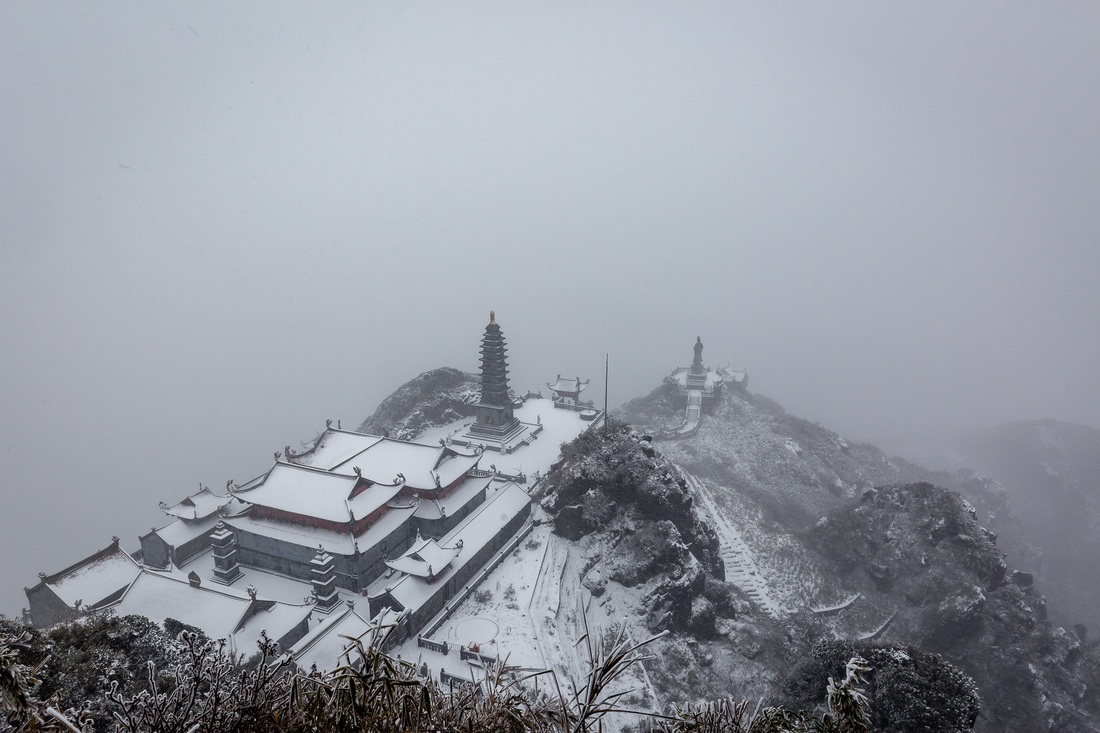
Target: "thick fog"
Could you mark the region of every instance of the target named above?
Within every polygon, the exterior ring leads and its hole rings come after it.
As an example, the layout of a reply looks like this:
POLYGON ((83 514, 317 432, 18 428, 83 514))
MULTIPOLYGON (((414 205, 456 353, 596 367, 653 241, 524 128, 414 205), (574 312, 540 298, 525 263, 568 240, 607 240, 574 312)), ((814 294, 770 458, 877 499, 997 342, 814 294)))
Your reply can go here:
POLYGON ((649 391, 703 339, 705 361, 748 368, 751 388, 852 438, 897 446, 1008 419, 1051 417, 1099 426, 1100 217, 1100 6, 1086 3, 757 4, 583 3, 118 4, 111 6, 4 2, 0 7, 0 302, 1 612, 16 614, 38 571, 54 572, 121 536, 131 550, 139 533, 165 522, 157 500, 173 503, 205 483, 215 490, 265 471, 277 450, 312 438, 330 417, 357 426, 389 392, 421 371, 444 365, 476 369, 478 341, 492 307, 510 344, 514 388, 535 389, 559 373, 593 377, 592 397, 601 402, 604 355, 609 353, 611 406, 649 391))

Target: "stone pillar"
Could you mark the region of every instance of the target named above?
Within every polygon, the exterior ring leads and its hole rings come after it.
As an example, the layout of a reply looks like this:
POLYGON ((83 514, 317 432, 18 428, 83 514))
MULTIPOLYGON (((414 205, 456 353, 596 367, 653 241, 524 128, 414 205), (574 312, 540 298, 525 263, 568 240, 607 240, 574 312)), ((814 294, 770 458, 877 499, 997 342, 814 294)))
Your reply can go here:
POLYGON ((223 522, 219 522, 211 538, 213 549, 212 553, 214 562, 213 581, 223 585, 230 585, 243 575, 239 562, 239 549, 237 537, 234 531, 223 522))
POLYGON ((316 600, 317 609, 324 614, 330 611, 340 602, 336 587, 335 566, 335 559, 325 551, 320 545, 317 553, 311 562, 311 582, 316 600))

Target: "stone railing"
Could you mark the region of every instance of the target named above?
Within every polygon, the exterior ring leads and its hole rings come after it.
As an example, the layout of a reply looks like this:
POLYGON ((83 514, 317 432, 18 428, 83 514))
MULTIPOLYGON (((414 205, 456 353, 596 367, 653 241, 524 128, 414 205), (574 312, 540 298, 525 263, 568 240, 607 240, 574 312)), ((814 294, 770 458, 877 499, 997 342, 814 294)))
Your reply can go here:
POLYGON ((419 648, 425 648, 447 656, 449 648, 446 642, 439 642, 428 639, 418 634, 417 643, 419 648))
POLYGON ((481 663, 482 666, 488 667, 496 663, 496 658, 488 655, 484 655, 478 652, 472 651, 466 648, 460 648, 460 660, 472 660, 481 663))
POLYGON ((572 403, 567 403, 563 397, 555 397, 553 402, 556 409, 565 409, 580 412, 587 409, 593 409, 594 405, 592 401, 572 403))
POLYGON ((480 697, 481 692, 481 688, 479 684, 470 679, 451 674, 440 668, 440 682, 441 686, 459 687, 470 686, 476 686, 480 697))

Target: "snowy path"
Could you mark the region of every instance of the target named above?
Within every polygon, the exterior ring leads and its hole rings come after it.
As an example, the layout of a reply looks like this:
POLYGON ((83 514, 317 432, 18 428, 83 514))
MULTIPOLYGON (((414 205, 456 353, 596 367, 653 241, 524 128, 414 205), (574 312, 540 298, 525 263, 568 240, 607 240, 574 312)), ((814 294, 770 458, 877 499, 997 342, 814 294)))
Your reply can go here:
POLYGON ((562 650, 561 635, 567 629, 559 628, 563 610, 563 596, 565 589, 563 578, 569 557, 568 550, 557 537, 550 535, 547 540, 546 552, 532 593, 528 615, 535 641, 544 660, 559 675, 559 679, 577 678, 577 670, 574 664, 565 665, 576 659, 572 649, 562 650))
MULTIPOLYGON (((581 685, 588 677, 590 665, 584 643, 577 643, 585 633, 583 617, 587 617, 593 639, 602 639, 604 626, 613 622, 593 601, 591 594, 578 582, 580 557, 566 542, 553 535, 549 535, 539 574, 533 586, 527 616, 530 623, 534 642, 546 664, 556 675, 563 692, 568 694, 573 685, 581 685)), ((640 688, 656 710, 658 698, 643 663, 612 685, 613 690, 621 687, 640 688)), ((631 718, 612 715, 607 720, 612 723, 611 729, 617 729, 631 718)))
POLYGON ((750 548, 744 541, 737 529, 724 519, 711 497, 710 491, 701 480, 681 468, 681 473, 692 488, 701 508, 705 511, 719 537, 722 558, 725 564, 727 580, 741 588, 758 606, 774 619, 778 619, 785 615, 782 606, 772 598, 767 583, 757 570, 750 548))

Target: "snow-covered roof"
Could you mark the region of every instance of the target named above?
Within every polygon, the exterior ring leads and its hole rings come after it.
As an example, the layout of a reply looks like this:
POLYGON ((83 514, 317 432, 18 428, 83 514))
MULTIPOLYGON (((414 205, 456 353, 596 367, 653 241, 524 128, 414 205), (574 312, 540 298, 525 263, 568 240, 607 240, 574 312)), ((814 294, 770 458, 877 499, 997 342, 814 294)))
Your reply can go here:
POLYGON ((218 514, 223 517, 231 517, 239 515, 249 510, 251 506, 236 497, 233 497, 229 502, 222 507, 218 514))
POLYGON ((228 638, 233 628, 248 607, 250 600, 244 592, 229 588, 212 589, 205 586, 193 587, 185 580, 144 569, 120 600, 116 607, 116 613, 120 615, 133 614, 144 616, 159 623, 170 617, 201 629, 212 639, 228 638))
POLYGON ((381 436, 353 432, 328 427, 317 441, 313 449, 299 457, 294 458, 294 462, 327 470, 331 470, 337 466, 382 440, 381 436))
POLYGON ((375 483, 352 496, 361 479, 354 475, 333 472, 279 461, 270 470, 263 481, 246 489, 237 489, 233 492, 238 498, 252 504, 336 523, 345 523, 363 518, 390 501, 402 488, 400 484, 375 483))
POLYGON ((403 573, 401 579, 383 578, 371 585, 369 593, 373 596, 385 591, 405 609, 416 609, 428 600, 440 585, 445 582, 472 557, 498 534, 505 525, 528 507, 531 499, 522 488, 510 482, 488 499, 438 542, 442 548, 457 547, 461 540, 462 550, 442 572, 436 571, 430 585, 425 577, 403 573))
POLYGON ((169 507, 162 502, 161 509, 167 514, 181 519, 192 520, 203 519, 216 513, 218 509, 228 503, 233 497, 226 495, 216 495, 208 487, 202 486, 199 491, 185 498, 173 506, 169 507))
POLYGON ((211 530, 218 522, 220 518, 216 513, 197 521, 185 521, 181 519, 177 519, 160 528, 154 531, 164 542, 173 547, 179 547, 211 530))
POLYGON ((249 514, 225 519, 226 523, 234 528, 260 535, 315 549, 321 544, 329 553, 348 555, 354 554, 357 543, 363 551, 381 541, 406 521, 416 511, 416 503, 403 507, 391 507, 377 520, 358 536, 353 536, 350 532, 336 532, 326 529, 259 518, 249 514))
POLYGON ((330 615, 291 647, 289 652, 300 669, 308 672, 315 664, 319 671, 331 671, 344 662, 343 658, 347 649, 354 646, 353 640, 363 638, 365 644, 370 634, 376 627, 394 623, 396 614, 386 608, 372 620, 367 618, 357 609, 346 606, 340 613, 330 615))
POLYGON ((424 519, 438 519, 446 515, 454 516, 463 507, 482 491, 487 489, 494 479, 490 478, 479 480, 471 479, 462 483, 455 489, 443 497, 438 499, 426 498, 421 500, 416 510, 415 516, 424 519))
POLYGON ((271 601, 253 603, 245 612, 243 617, 239 619, 232 633, 234 649, 236 653, 243 654, 247 657, 257 652, 261 632, 266 632, 269 638, 277 640, 298 624, 316 608, 312 603, 296 604, 271 601))
POLYGON ((115 607, 118 615, 137 614, 162 624, 169 617, 200 629, 212 639, 227 638, 236 653, 253 654, 261 630, 266 630, 270 637, 277 639, 303 620, 313 609, 312 604, 288 604, 267 599, 249 597, 246 591, 230 587, 203 585, 197 587, 171 574, 143 569, 115 607))
MULTIPOLYGON (((243 580, 234 583, 231 587, 240 588, 251 586, 257 588, 260 596, 285 602, 293 605, 303 603, 311 595, 312 585, 308 580, 301 580, 254 567, 246 567, 244 573, 243 580)), ((163 569, 157 567, 156 572, 171 575, 186 582, 191 571, 197 572, 203 583, 211 583, 216 576, 212 547, 207 547, 201 552, 190 558, 181 566, 171 565, 163 569)), ((342 597, 348 592, 338 589, 342 597)))
POLYGON ((722 374, 728 379, 735 383, 739 384, 744 383, 747 377, 747 372, 742 370, 740 371, 729 369, 721 369, 722 374))
POLYGON ((433 577, 441 573, 460 552, 460 547, 445 547, 441 545, 434 539, 423 539, 419 537, 403 555, 393 560, 388 560, 384 563, 391 568, 407 574, 425 578, 433 577))
POLYGON ((553 391, 570 393, 583 391, 589 384, 591 380, 580 380, 579 377, 573 378, 564 378, 559 374, 555 382, 551 383, 547 382, 547 386, 553 391))
POLYGON ((106 552, 98 552, 86 561, 53 577, 47 584, 59 598, 72 607, 79 600, 84 608, 94 608, 102 601, 121 590, 133 582, 140 572, 140 566, 115 544, 106 552))
POLYGON ((407 487, 424 490, 434 490, 439 486, 447 486, 476 466, 482 456, 478 452, 462 453, 449 446, 421 444, 384 438, 333 468, 335 472, 352 473, 355 468, 359 469, 363 477, 373 481, 392 482, 398 474, 402 474, 407 487))

